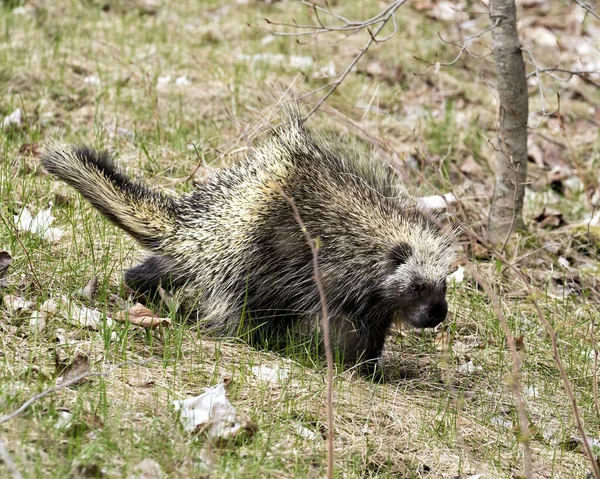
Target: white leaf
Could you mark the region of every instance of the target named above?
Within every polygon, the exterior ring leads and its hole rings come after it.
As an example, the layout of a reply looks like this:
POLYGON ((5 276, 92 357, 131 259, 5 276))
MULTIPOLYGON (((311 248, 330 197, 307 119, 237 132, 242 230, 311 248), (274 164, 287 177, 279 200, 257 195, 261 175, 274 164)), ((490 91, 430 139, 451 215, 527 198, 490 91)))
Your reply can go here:
MULTIPOLYGON (((98 330, 102 324, 102 313, 97 310, 78 305, 71 301, 65 296, 61 295, 55 300, 51 299, 45 302, 40 308, 40 312, 47 317, 50 316, 60 316, 72 323, 78 326, 98 330)), ((114 324, 112 318, 106 317, 105 323, 108 328, 114 324)))
POLYGON ((173 405, 176 410, 180 411, 180 421, 185 431, 191 433, 205 428, 209 437, 215 439, 226 439, 235 437, 243 428, 242 424, 233 405, 228 401, 224 384, 221 383, 217 385, 209 388, 202 395, 182 400, 177 400, 173 401, 173 405))
POLYGON ((265 382, 280 382, 286 379, 288 375, 288 370, 283 368, 276 367, 272 368, 265 366, 252 366, 252 373, 259 379, 265 382))
POLYGON ((55 218, 51 215, 51 208, 41 210, 33 217, 27 208, 24 208, 19 215, 15 215, 14 219, 17 227, 21 231, 26 231, 40 236, 49 241, 59 241, 65 233, 61 229, 50 227, 55 218))
POLYGON ((18 127, 22 125, 23 121, 23 115, 21 109, 17 107, 12 113, 5 117, 2 122, 2 127, 4 131, 8 130, 12 126, 18 127))
POLYGON ((83 79, 84 83, 97 86, 101 85, 101 81, 100 78, 94 75, 90 75, 92 76, 87 76, 83 79))
POLYGON ((465 272, 465 268, 462 266, 458 266, 457 270, 448 276, 447 281, 449 282, 460 283, 464 281, 465 272))
POLYGON ((321 437, 320 435, 313 431, 305 427, 298 423, 297 423, 293 425, 293 427, 294 431, 300 436, 307 439, 311 440, 315 440, 321 437))
POLYGON ((179 76, 175 81, 175 85, 178 86, 187 86, 191 85, 191 81, 185 76, 179 76))
POLYGON ((440 210, 447 209, 448 206, 456 203, 457 201, 456 197, 451 193, 447 193, 443 195, 437 195, 422 197, 417 199, 417 204, 420 209, 425 210, 440 210))

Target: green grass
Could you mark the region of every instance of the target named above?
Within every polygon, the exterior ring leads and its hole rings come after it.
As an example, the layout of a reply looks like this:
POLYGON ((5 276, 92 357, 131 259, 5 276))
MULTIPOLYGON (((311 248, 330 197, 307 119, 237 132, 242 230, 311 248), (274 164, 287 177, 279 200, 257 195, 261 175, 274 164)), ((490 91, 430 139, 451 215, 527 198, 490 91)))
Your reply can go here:
MULTIPOLYGON (((153 360, 141 366, 128 365, 115 372, 43 398, 19 416, 0 426, 0 437, 24 477, 128 477, 143 458, 155 459, 168 477, 323 477, 326 468, 324 364, 297 348, 279 353, 250 348, 241 340, 218 340, 176 320, 171 329, 148 331, 120 323, 94 332, 54 317, 42 332, 32 333, 28 318, 47 300, 61 295, 110 315, 115 308, 113 295, 127 300, 121 273, 141 257, 139 248, 70 189, 43 173, 37 157, 19 152, 21 147, 53 136, 112 150, 125 171, 169 192, 190 191, 193 182, 182 183, 200 161, 191 144, 195 144, 204 162, 194 179, 201 182, 212 170, 237 161, 257 135, 251 127, 268 111, 279 91, 293 83, 297 93, 307 93, 328 81, 289 66, 240 60, 238 56, 265 53, 312 57, 320 68, 332 62, 340 73, 367 39, 363 34, 338 43, 323 37, 304 46, 287 37, 263 43, 267 33, 246 23, 265 25, 263 20, 313 22, 310 12, 297 3, 163 2, 153 14, 138 1, 89 2, 25 3, 24 15, 11 11, 19 2, 2 3, 0 13, 0 118, 21 107, 26 119, 21 127, 0 132, 0 248, 13 254, 8 288, 1 290, 33 302, 31 311, 12 312, 0 304, 0 416, 11 412, 34 395, 55 384, 58 362, 69 363, 78 353, 89 356, 92 370, 99 371, 123 361, 153 360), (256 428, 255 435, 221 446, 182 431, 170 401, 197 394, 229 377, 228 399, 256 428), (33 214, 51 205, 56 225, 66 233, 57 243, 15 229, 14 216, 27 207, 33 214), (253 376, 251 366, 267 364, 290 368, 289 380, 269 385, 253 376), (94 299, 82 299, 75 294, 95 274, 100 286, 94 299), (57 427, 62 410, 74 415, 69 427, 57 427), (310 440, 295 432, 298 424, 317 434, 310 440), (174 84, 183 75, 192 82, 187 87, 174 84), (158 77, 171 76, 170 83, 158 87, 158 77)), ((451 315, 440 332, 397 330, 390 337, 384 360, 393 380, 386 384, 370 383, 350 371, 337 370, 334 388, 336 477, 511 477, 523 467, 515 403, 508 380, 511 363, 506 341, 489 299, 470 276, 449 290, 451 315), (470 360, 476 370, 461 372, 470 360)), ((374 47, 310 123, 316 130, 327 130, 355 139, 357 148, 373 150, 364 131, 375 136, 395 152, 411 187, 429 190, 403 164, 412 162, 433 186, 464 192, 469 225, 481 232, 492 186, 490 167, 494 162, 495 112, 492 63, 467 57, 452 67, 421 75, 429 68, 414 56, 432 61, 453 58, 457 49, 438 40, 437 31, 458 41, 462 33, 405 6, 399 11, 399 32, 390 42, 374 47), (372 61, 401 66, 405 74, 398 85, 365 74, 364 65, 372 61), (458 167, 471 155, 487 173, 468 182, 458 167)), ((600 437, 592 384, 594 343, 589 329, 599 321, 597 272, 583 274, 585 263, 598 264, 593 239, 567 241, 572 230, 543 231, 532 220, 543 209, 550 188, 542 184, 526 205, 527 232, 521 233, 508 250, 512 259, 532 254, 518 263, 536 289, 535 298, 557 331, 561 353, 589 436, 600 437), (558 264, 559 254, 568 258, 573 268, 565 273, 558 264), (561 243, 560 248, 533 253, 549 242, 561 243), (571 285, 572 294, 561 295, 561 282, 571 285)), ((527 413, 534 431, 532 442, 534 477, 583 477, 590 470, 582 451, 570 438, 578 435, 570 406, 553 360, 549 341, 519 280, 492 261, 471 258, 480 272, 496 289, 513 334, 522 338, 522 383, 526 391, 527 413)), ((586 178, 597 174, 600 146, 588 107, 600 105, 600 94, 590 85, 577 84, 577 94, 548 80, 548 99, 558 87, 563 90, 562 112, 586 178)), ((579 191, 568 188, 555 206, 573 223, 590 211, 579 191)), ((377 3, 351 1, 335 4, 335 10, 356 20, 372 16, 379 9, 377 3)), ((532 140, 559 139, 554 118, 532 132, 532 140)), ((539 64, 554 64, 552 48, 538 53, 539 64)), ((482 54, 490 43, 487 36, 473 50, 482 54)), ((539 106, 539 97, 532 87, 532 110, 539 106)), ((0 477, 10 473, 0 462, 0 477)), ((532 176, 546 174, 532 166, 532 176)))

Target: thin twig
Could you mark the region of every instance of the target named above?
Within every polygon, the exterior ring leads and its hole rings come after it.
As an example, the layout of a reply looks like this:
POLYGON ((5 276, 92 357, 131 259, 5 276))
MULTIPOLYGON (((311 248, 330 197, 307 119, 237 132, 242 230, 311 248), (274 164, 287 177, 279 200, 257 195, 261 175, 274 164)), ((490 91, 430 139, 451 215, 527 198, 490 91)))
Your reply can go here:
POLYGON ((154 358, 150 358, 143 360, 130 360, 122 362, 105 371, 92 372, 90 371, 83 373, 71 379, 51 387, 32 397, 11 413, 4 416, 0 417, 0 425, 14 418, 29 408, 33 404, 43 398, 53 393, 77 383, 83 379, 93 377, 101 377, 106 376, 123 367, 129 365, 143 365, 149 362, 156 361, 154 358))
POLYGON ((589 5, 585 3, 581 0, 574 0, 579 6, 585 10, 590 14, 600 20, 600 15, 589 5))
POLYGON ((308 118, 321 107, 322 104, 331 96, 361 58, 375 41, 376 37, 385 26, 390 18, 394 16, 395 12, 401 5, 408 0, 402 0, 395 3, 392 9, 390 9, 388 14, 381 20, 381 23, 375 32, 369 36, 369 39, 365 45, 350 63, 336 81, 332 83, 330 88, 327 92, 317 103, 304 118, 305 121, 308 118))
POLYGON ((487 281, 477 272, 475 267, 471 264, 470 270, 477 283, 481 285, 492 301, 493 307, 508 344, 512 361, 511 385, 516 402, 519 424, 524 452, 523 463, 523 473, 526 478, 531 478, 532 462, 532 456, 530 444, 531 438, 520 378, 521 364, 516 345, 515 339, 511 332, 498 298, 497 294, 487 281))
POLYGON ((12 475, 14 479, 23 479, 23 476, 22 476, 4 445, 2 438, 0 436, 0 458, 4 463, 9 471, 12 475))
POLYGON ((574 76, 578 76, 583 80, 595 86, 600 87, 600 82, 596 82, 589 77, 590 74, 600 74, 600 71, 588 70, 571 70, 563 68, 555 67, 551 67, 547 68, 540 68, 533 72, 529 73, 526 77, 529 78, 539 73, 544 73, 557 72, 569 74, 567 78, 562 78, 555 75, 550 75, 556 80, 565 82, 570 80, 574 76))
POLYGON ((600 419, 600 409, 598 397, 598 355, 599 353, 596 341, 595 334, 595 318, 592 318, 591 323, 591 327, 590 334, 591 340, 593 347, 594 356, 593 381, 593 388, 594 406, 596 413, 597 419, 600 419))
POLYGON ((330 341, 329 322, 327 303, 318 262, 318 246, 311 236, 302 219, 294 200, 290 197, 280 188, 281 195, 289 204, 292 209, 295 219, 299 226, 311 250, 314 273, 314 278, 319 294, 321 305, 321 311, 324 343, 327 365, 327 397, 326 401, 328 426, 327 478, 333 479, 334 455, 334 436, 333 413, 333 374, 334 370, 333 357, 330 341))
POLYGON ((600 479, 600 470, 586 435, 584 425, 574 393, 563 362, 560 356, 556 332, 542 311, 537 301, 533 299, 534 291, 528 280, 518 267, 513 264, 502 254, 497 251, 482 237, 469 227, 461 223, 461 228, 470 235, 472 235, 499 260, 512 271, 514 272, 524 285, 535 309, 538 317, 546 332, 550 338, 551 342, 553 358, 558 370, 566 393, 570 401, 574 416, 576 426, 581 437, 585 453, 591 466, 593 474, 595 479, 600 479))
MULTIPOLYGON (((471 41, 481 36, 497 27, 501 19, 497 18, 493 24, 487 28, 477 33, 470 36, 465 39, 459 52, 455 59, 449 62, 440 62, 439 65, 442 66, 450 66, 456 63, 462 56, 467 49, 471 41)), ((444 41, 443 38, 440 37, 441 40, 444 41)))

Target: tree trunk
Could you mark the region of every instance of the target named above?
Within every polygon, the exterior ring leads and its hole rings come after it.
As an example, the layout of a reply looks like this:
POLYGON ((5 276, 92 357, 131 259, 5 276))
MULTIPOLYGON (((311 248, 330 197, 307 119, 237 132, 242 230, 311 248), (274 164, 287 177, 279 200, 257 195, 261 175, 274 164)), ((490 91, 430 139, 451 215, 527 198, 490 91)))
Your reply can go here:
POLYGON ((493 49, 497 75, 497 89, 499 94, 497 167, 495 187, 489 215, 488 234, 493 243, 504 244, 513 231, 524 227, 522 214, 527 168, 527 137, 528 97, 525 67, 516 25, 516 11, 515 0, 490 0, 490 16, 492 23, 499 22, 492 31, 493 49))

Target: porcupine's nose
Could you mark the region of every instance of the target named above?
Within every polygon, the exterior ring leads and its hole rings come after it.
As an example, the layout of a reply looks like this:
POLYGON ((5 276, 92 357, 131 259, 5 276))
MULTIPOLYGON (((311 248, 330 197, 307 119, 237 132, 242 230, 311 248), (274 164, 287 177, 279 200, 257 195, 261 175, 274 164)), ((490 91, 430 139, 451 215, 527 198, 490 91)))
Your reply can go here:
POLYGON ((428 327, 434 327, 444 321, 447 315, 448 309, 447 302, 444 300, 441 301, 437 301, 430 306, 429 313, 429 323, 432 325, 428 327))

